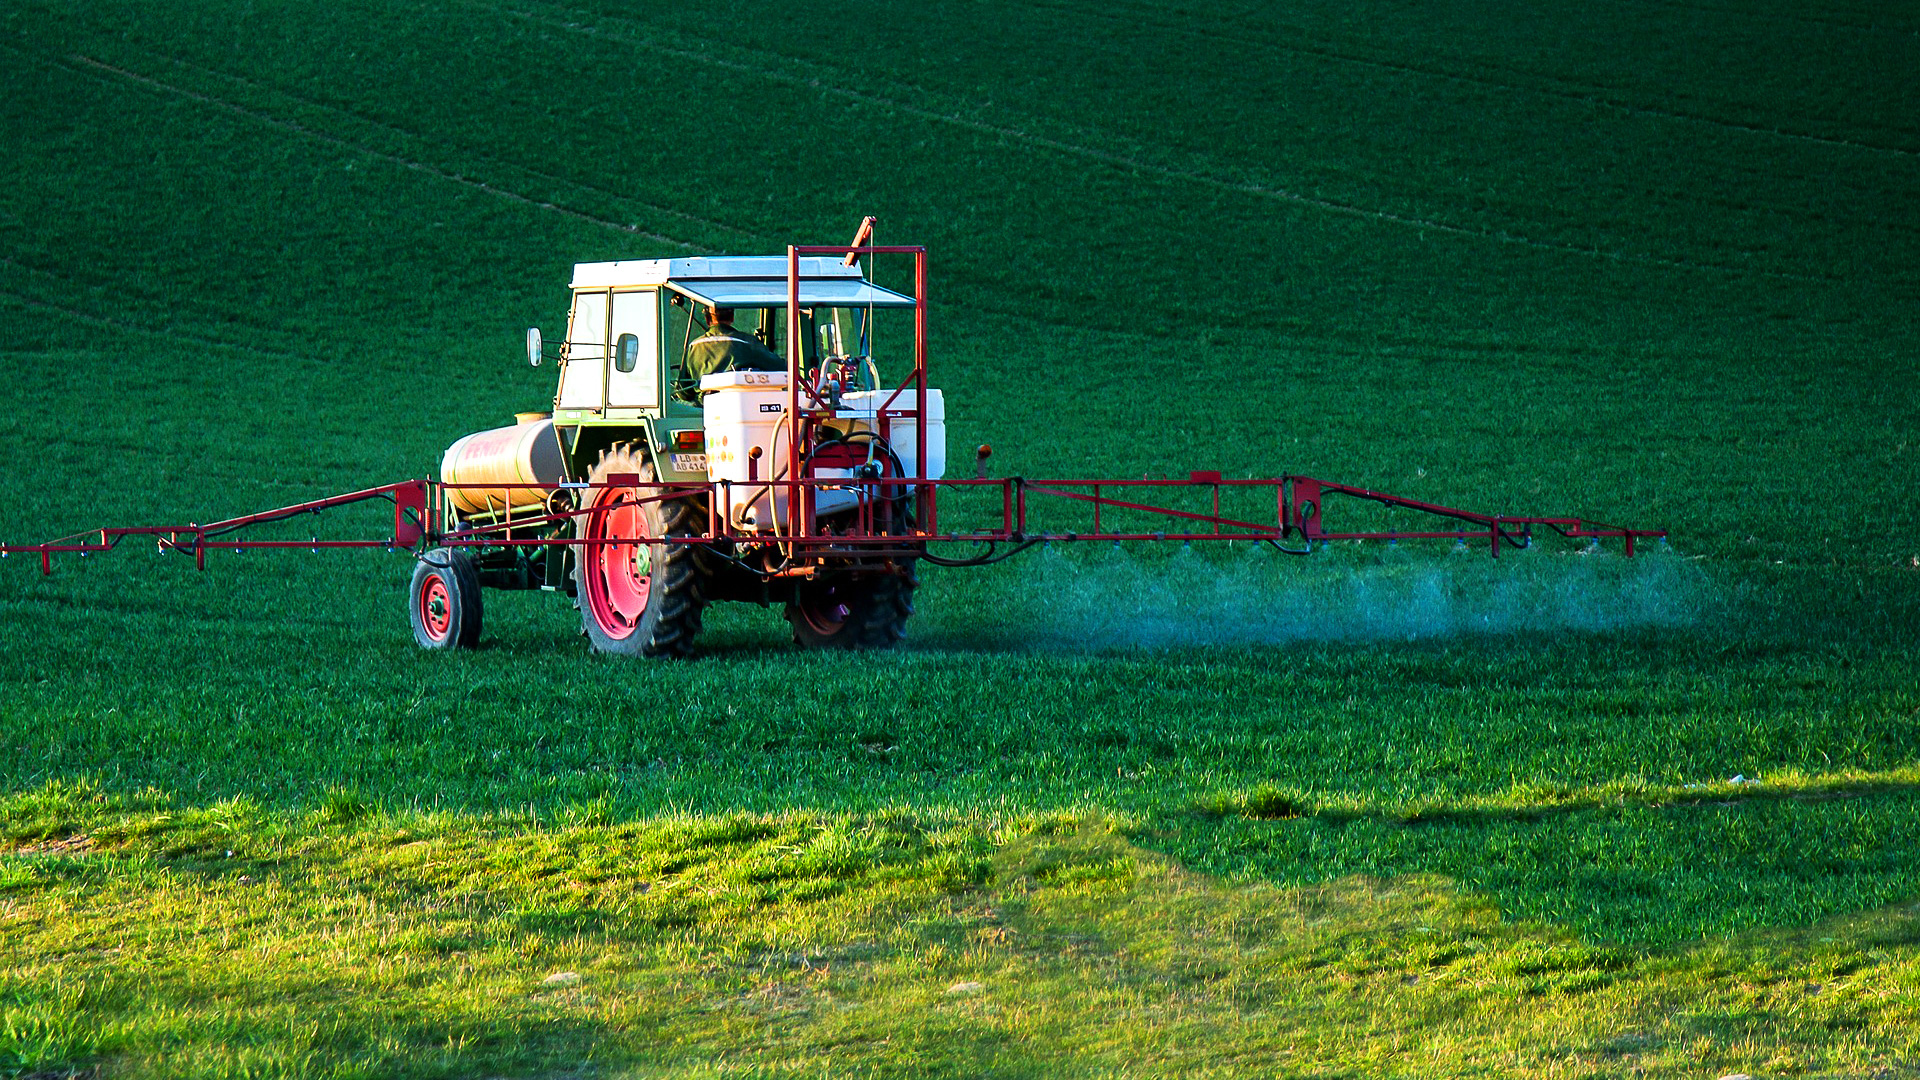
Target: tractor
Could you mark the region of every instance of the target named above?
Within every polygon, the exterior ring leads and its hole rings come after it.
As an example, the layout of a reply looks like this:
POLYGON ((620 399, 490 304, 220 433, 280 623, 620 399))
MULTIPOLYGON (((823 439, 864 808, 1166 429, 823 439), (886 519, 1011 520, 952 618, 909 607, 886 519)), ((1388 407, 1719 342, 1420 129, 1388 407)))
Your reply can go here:
MULTIPOLYGON (((684 656, 691 653, 707 605, 723 600, 783 605, 798 645, 883 650, 901 641, 911 613, 923 543, 913 535, 922 493, 904 480, 941 478, 945 455, 943 397, 924 383, 924 307, 918 299, 873 284, 850 256, 723 256, 577 264, 566 335, 556 350, 558 377, 552 411, 520 413, 514 426, 468 434, 445 451, 437 533, 447 540, 417 562, 408 602, 416 641, 429 649, 471 646, 479 638, 482 587, 548 590, 572 597, 594 650, 629 656, 684 656), (785 371, 737 370, 693 376, 686 358, 714 309, 733 309, 738 326, 787 363, 785 371), (877 318, 902 309, 916 314, 914 369, 901 384, 885 385, 872 352, 877 318)), ((538 328, 528 331, 528 361, 537 367, 547 355, 538 328)))

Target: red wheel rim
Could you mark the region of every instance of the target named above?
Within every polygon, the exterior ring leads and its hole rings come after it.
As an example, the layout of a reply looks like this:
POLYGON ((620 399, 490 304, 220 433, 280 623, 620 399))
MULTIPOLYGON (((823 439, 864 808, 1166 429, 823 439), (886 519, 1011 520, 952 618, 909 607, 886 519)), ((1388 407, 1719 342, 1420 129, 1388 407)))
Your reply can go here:
POLYGON ((842 629, 851 612, 847 599, 847 592, 842 582, 829 582, 811 588, 803 587, 796 596, 796 607, 802 619, 812 631, 823 637, 834 635, 842 629))
POLYGON ((451 624, 451 605, 450 594, 443 577, 436 572, 427 577, 425 586, 420 592, 418 599, 420 621, 428 637, 437 642, 447 639, 451 624))
POLYGON ((585 574, 588 605, 597 625, 610 639, 619 640, 632 636, 646 608, 651 589, 652 547, 643 541, 647 534, 644 508, 636 503, 636 490, 609 488, 600 490, 587 520, 587 544, 581 553, 585 574))

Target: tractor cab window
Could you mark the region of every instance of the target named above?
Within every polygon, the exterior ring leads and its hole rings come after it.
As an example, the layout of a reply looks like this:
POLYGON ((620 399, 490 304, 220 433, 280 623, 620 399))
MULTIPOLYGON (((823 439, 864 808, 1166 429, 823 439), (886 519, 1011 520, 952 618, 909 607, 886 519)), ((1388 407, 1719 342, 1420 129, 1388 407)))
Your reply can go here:
POLYGON ((702 333, 702 323, 695 313, 695 306, 683 296, 676 293, 670 295, 670 302, 666 307, 665 349, 667 356, 667 366, 672 390, 670 401, 676 405, 697 406, 697 395, 692 389, 684 370, 685 355, 688 344, 702 333))
POLYGON ((851 308, 819 308, 814 311, 814 341, 820 358, 838 358, 867 355, 865 311, 851 308))
MULTIPOLYGON (((675 294, 669 307, 666 346, 669 370, 673 381, 673 401, 696 406, 699 400, 699 391, 694 379, 686 373, 685 360, 689 345, 707 333, 706 307, 675 294)), ((785 358, 787 353, 786 308, 782 307, 738 307, 733 309, 735 330, 758 341, 776 355, 785 358)), ((810 362, 815 353, 811 340, 811 317, 802 316, 803 363, 810 362)))
POLYGON ((619 408, 657 408, 659 404, 658 378, 659 316, 658 293, 654 290, 613 292, 610 319, 611 365, 607 375, 607 406, 619 408))
POLYGON ((562 370, 557 405, 558 409, 647 408, 658 407, 658 298, 656 290, 630 291, 577 291, 562 354, 562 370))
MULTIPOLYGON (((798 339, 801 344, 800 368, 815 371, 823 359, 864 357, 869 350, 870 340, 866 308, 822 306, 802 308, 798 339)), ((686 373, 685 362, 689 345, 708 333, 705 305, 675 292, 666 308, 668 321, 665 334, 666 364, 672 384, 671 401, 684 406, 697 406, 701 397, 695 380, 686 373)), ((783 305, 732 308, 734 330, 754 338, 784 360, 788 351, 787 307, 783 305)), ((870 374, 864 381, 873 382, 871 362, 862 360, 853 366, 870 374)))
POLYGON ((785 310, 769 308, 736 309, 734 324, 737 330, 747 334, 778 355, 785 356, 786 338, 784 331, 785 310))
POLYGON ((605 406, 604 395, 607 380, 609 292, 600 290, 576 292, 566 340, 561 349, 561 375, 556 407, 560 409, 599 409, 605 406))

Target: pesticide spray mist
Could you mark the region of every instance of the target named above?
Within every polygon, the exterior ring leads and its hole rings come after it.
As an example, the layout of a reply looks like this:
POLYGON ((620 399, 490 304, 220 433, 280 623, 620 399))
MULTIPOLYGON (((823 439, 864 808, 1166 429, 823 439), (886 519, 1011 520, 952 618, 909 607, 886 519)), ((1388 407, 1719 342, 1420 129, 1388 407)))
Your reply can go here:
POLYGON ((1144 547, 1135 549, 1049 547, 1006 566, 1017 573, 997 575, 985 615, 956 630, 972 644, 1036 645, 1070 650, 1316 641, 1414 641, 1460 635, 1682 627, 1698 623, 1717 607, 1714 586, 1697 564, 1656 543, 1631 560, 1614 551, 1509 551, 1494 560, 1482 549, 1337 544, 1306 557, 1286 556, 1267 547, 1236 544, 1230 549, 1144 547))

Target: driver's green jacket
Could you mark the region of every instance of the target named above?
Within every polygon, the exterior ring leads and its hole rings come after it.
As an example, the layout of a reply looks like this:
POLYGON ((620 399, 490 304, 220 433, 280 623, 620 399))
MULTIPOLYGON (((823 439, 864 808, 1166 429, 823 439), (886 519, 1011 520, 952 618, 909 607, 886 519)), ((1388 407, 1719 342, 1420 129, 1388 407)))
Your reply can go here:
POLYGON ((786 362, 753 337, 737 330, 729 323, 716 323, 701 337, 689 343, 686 352, 681 383, 677 393, 683 400, 697 401, 699 378, 709 374, 737 370, 770 371, 786 371, 786 362))

